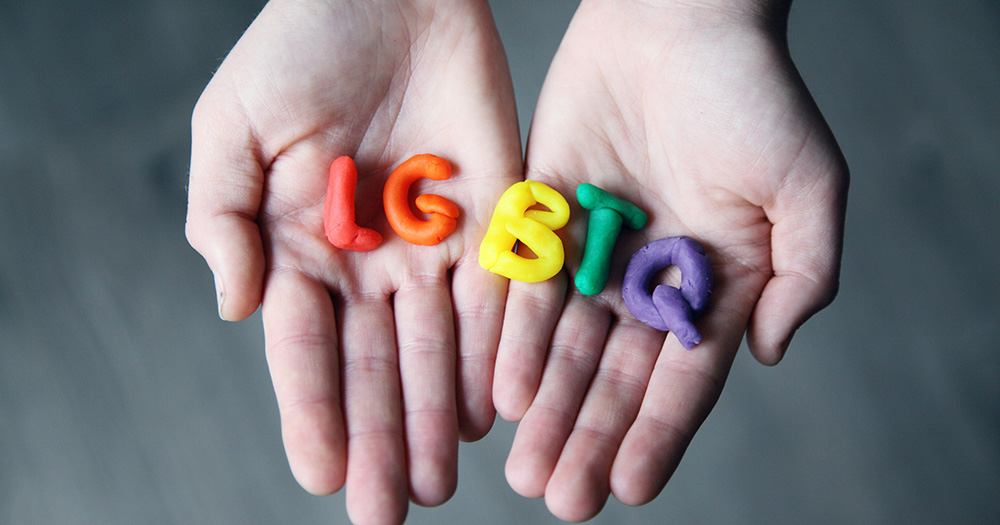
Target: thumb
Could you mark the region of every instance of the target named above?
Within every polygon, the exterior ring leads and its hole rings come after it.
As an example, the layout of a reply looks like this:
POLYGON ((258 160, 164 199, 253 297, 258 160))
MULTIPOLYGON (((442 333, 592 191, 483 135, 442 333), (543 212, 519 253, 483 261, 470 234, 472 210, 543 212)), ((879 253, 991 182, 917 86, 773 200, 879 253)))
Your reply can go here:
POLYGON ((264 255, 260 231, 255 221, 260 207, 263 184, 263 170, 260 164, 259 147, 251 132, 248 121, 239 107, 232 103, 217 103, 218 98, 212 98, 210 85, 197 104, 192 117, 192 147, 187 220, 185 231, 189 242, 206 260, 215 277, 219 314, 223 320, 239 321, 252 314, 260 303, 264 268, 264 255))
POLYGON ((771 242, 772 276, 766 284, 751 317, 748 332, 748 344, 752 353, 759 362, 766 365, 776 365, 782 359, 796 330, 813 315, 830 304, 838 292, 848 178, 846 166, 838 154, 838 162, 819 173, 807 174, 801 177, 791 174, 790 180, 807 180, 811 182, 786 185, 765 212, 772 223, 771 242))

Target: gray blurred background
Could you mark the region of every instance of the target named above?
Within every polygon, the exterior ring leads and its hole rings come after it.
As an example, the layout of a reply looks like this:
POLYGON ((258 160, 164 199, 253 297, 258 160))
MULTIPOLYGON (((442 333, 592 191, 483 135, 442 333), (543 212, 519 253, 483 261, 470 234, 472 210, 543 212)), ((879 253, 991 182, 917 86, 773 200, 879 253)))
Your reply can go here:
MULTIPOLYGON (((236 325, 218 321, 210 272, 184 239, 185 188, 189 154, 189 117, 195 100, 221 60, 263 4, 260 0, 30 1, 0 0, 0 523, 346 523, 343 496, 313 497, 301 490, 290 475, 281 445, 277 413, 265 365, 259 315, 236 325)), ((725 391, 663 495, 647 506, 631 509, 611 501, 594 523, 1000 523, 1000 175, 1000 2, 993 0, 796 0, 789 29, 793 56, 845 152, 853 173, 841 288, 839 299, 798 333, 786 360, 777 368, 763 368, 742 350, 725 391)), ((515 427, 500 420, 485 441, 461 446, 459 490, 450 502, 436 509, 411 508, 410 523, 554 523, 542 501, 522 499, 507 487, 502 468, 515 427)), ((526 131, 545 70, 577 3, 571 0, 493 0, 492 6, 510 58, 522 127, 526 131)))

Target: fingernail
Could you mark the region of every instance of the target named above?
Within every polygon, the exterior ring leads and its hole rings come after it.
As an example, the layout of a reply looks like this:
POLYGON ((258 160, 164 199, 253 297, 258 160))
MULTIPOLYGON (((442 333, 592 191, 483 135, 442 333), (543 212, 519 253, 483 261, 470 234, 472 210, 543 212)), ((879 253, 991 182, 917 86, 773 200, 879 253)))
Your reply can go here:
POLYGON ((217 297, 218 311, 219 318, 225 321, 226 319, 223 315, 222 311, 225 298, 225 293, 223 284, 221 280, 217 275, 213 273, 214 278, 217 297))
POLYGON ((790 345, 791 341, 795 334, 794 330, 781 344, 779 347, 779 360, 783 358, 787 352, 790 345))

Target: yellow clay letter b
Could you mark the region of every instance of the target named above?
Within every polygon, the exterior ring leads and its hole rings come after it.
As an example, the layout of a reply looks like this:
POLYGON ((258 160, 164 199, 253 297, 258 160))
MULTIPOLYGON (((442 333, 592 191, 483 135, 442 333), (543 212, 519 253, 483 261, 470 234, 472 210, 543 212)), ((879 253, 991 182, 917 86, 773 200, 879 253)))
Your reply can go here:
POLYGON ((542 282, 556 275, 563 266, 565 254, 561 239, 553 232, 568 224, 570 212, 569 204, 560 193, 545 184, 534 181, 524 181, 512 185, 501 197, 497 204, 486 234, 480 246, 479 263, 485 269, 511 279, 526 282, 542 282), (512 253, 513 246, 518 240, 538 257, 531 259, 512 253), (552 211, 528 210, 536 204, 542 204, 552 211))

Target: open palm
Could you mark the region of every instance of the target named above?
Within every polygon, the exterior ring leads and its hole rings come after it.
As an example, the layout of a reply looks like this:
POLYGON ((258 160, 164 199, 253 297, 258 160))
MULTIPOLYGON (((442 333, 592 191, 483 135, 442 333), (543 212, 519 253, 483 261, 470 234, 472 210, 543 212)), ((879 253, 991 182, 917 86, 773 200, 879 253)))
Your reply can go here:
POLYGON ((441 504, 455 491, 458 435, 472 440, 485 434, 494 420, 490 388, 507 282, 478 268, 476 252, 497 196, 522 176, 516 115, 506 62, 486 2, 385 1, 346 3, 286 0, 270 2, 226 59, 200 99, 193 118, 193 145, 187 234, 193 246, 206 258, 216 277, 222 318, 242 320, 262 304, 267 356, 281 415, 283 438, 293 473, 307 491, 330 494, 346 482, 349 514, 357 522, 399 521, 405 515, 408 497, 423 505, 441 504), (438 193, 458 205, 461 213, 456 231, 436 246, 413 246, 391 232, 382 207, 382 187, 390 171, 414 154, 430 153, 451 161, 455 172, 448 181, 419 183, 413 193, 438 193), (329 164, 343 154, 354 158, 358 167, 357 224, 380 232, 385 241, 372 252, 339 251, 325 240, 323 210, 329 164))
MULTIPOLYGON (((837 287, 847 175, 839 150, 790 61, 780 30, 783 14, 695 7, 669 8, 649 2, 583 0, 547 75, 531 128, 526 163, 527 178, 544 182, 570 197, 586 181, 633 202, 649 214, 649 224, 639 232, 623 231, 612 264, 611 278, 603 293, 587 297, 572 289, 565 274, 543 284, 511 284, 494 382, 494 399, 500 416, 521 422, 507 464, 508 481, 522 495, 545 498, 552 512, 564 520, 584 520, 599 512, 610 493, 629 505, 648 502, 662 489, 695 432, 716 402, 744 333, 757 359, 770 365, 780 360, 795 329, 833 298, 837 287), (648 241, 680 235, 695 237, 712 257, 716 284, 705 315, 698 323, 704 341, 690 352, 675 338, 641 324, 627 310, 621 297, 621 278, 629 256, 648 241)), ((576 205, 564 236, 569 272, 578 268, 586 229, 586 211, 576 205)))

